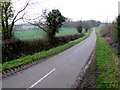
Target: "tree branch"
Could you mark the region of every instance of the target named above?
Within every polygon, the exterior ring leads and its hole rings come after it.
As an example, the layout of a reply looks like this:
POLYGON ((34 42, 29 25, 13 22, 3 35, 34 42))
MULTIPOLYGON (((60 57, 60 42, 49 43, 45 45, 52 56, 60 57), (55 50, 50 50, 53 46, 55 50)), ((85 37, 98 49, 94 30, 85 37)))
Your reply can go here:
POLYGON ((22 16, 14 21, 15 22, 20 21, 18 20, 23 19, 26 13, 26 11, 22 16))
MULTIPOLYGON (((19 20, 16 20, 17 16, 26 9, 30 2, 30 0, 29 0, 25 6, 24 7, 24 8, 19 11, 18 12, 13 19, 11 25, 10 29, 11 31, 13 27, 15 22, 19 20)), ((20 19, 20 18, 19 17, 19 19, 20 19)))
POLYGON ((13 20, 15 21, 15 20, 19 14, 25 10, 29 4, 30 0, 29 0, 25 6, 24 7, 24 8, 19 11, 18 12, 15 16, 13 20))
POLYGON ((47 31, 44 27, 40 25, 36 22, 33 23, 29 22, 28 23, 35 26, 36 26, 40 28, 44 31, 46 32, 47 31))

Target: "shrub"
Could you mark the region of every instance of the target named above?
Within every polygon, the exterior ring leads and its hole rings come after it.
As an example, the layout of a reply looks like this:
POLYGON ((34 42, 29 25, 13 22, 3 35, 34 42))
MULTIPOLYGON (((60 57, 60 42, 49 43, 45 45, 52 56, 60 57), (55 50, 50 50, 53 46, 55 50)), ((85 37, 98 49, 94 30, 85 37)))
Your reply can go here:
POLYGON ((82 27, 80 25, 77 27, 77 31, 80 33, 82 33, 82 27))
POLYGON ((106 25, 102 26, 102 28, 100 32, 101 36, 108 38, 109 38, 109 43, 112 44, 116 44, 117 42, 117 36, 116 23, 110 23, 108 24, 104 24, 106 25))

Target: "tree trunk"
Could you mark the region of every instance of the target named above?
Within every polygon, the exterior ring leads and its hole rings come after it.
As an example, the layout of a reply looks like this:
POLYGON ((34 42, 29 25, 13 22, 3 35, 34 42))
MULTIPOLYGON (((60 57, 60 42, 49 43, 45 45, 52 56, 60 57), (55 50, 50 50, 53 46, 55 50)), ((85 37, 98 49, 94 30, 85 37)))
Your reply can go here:
POLYGON ((9 30, 2 30, 2 39, 3 41, 7 40, 11 40, 13 36, 12 37, 12 32, 9 30))
POLYGON ((49 40, 49 42, 51 45, 55 45, 55 34, 53 33, 47 33, 47 36, 49 40))
POLYGON ((120 56, 120 40, 118 40, 118 53, 120 56))

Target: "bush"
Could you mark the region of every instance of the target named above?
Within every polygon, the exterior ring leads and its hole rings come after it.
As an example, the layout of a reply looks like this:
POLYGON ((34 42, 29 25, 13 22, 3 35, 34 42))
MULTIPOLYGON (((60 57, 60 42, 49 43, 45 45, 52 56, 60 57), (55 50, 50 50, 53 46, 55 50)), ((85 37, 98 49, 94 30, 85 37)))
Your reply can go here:
POLYGON ((77 27, 77 31, 80 33, 82 33, 82 27, 80 25, 77 27))
POLYGON ((109 38, 109 43, 112 44, 116 44, 118 39, 117 38, 117 34, 116 23, 111 23, 107 24, 106 23, 103 27, 102 25, 102 28, 100 32, 101 36, 108 38, 109 38))
POLYGON ((31 55, 38 52, 45 50, 49 50, 51 48, 55 47, 59 45, 62 45, 72 40, 74 40, 79 38, 84 35, 82 34, 75 34, 73 35, 69 35, 58 37, 55 38, 55 42, 56 41, 54 45, 52 45, 50 44, 48 39, 42 39, 26 40, 22 41, 16 40, 7 42, 3 42, 2 45, 2 63, 7 62, 5 61, 10 61, 14 59, 16 59, 22 56, 27 55, 31 55))

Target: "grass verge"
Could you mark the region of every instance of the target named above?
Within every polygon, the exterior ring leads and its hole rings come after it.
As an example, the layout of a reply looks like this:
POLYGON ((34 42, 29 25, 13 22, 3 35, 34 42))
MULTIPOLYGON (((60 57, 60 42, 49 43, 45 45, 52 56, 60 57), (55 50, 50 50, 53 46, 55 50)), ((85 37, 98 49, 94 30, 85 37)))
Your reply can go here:
POLYGON ((47 57, 50 56, 54 55, 63 51, 71 47, 76 44, 77 44, 82 41, 86 39, 90 34, 91 33, 86 33, 84 36, 76 40, 72 41, 69 42, 69 43, 56 47, 51 49, 47 51, 44 51, 37 53, 33 55, 28 55, 24 57, 22 57, 18 59, 6 62, 0 65, 0 72, 5 72, 3 71, 9 70, 13 68, 16 68, 29 63, 32 62, 40 60, 42 60, 42 59, 47 57))
POLYGON ((117 64, 118 60, 118 57, 115 51, 112 50, 105 42, 103 37, 101 37, 97 32, 97 46, 96 57, 98 72, 97 80, 98 86, 98 88, 118 88, 118 62, 117 64))

